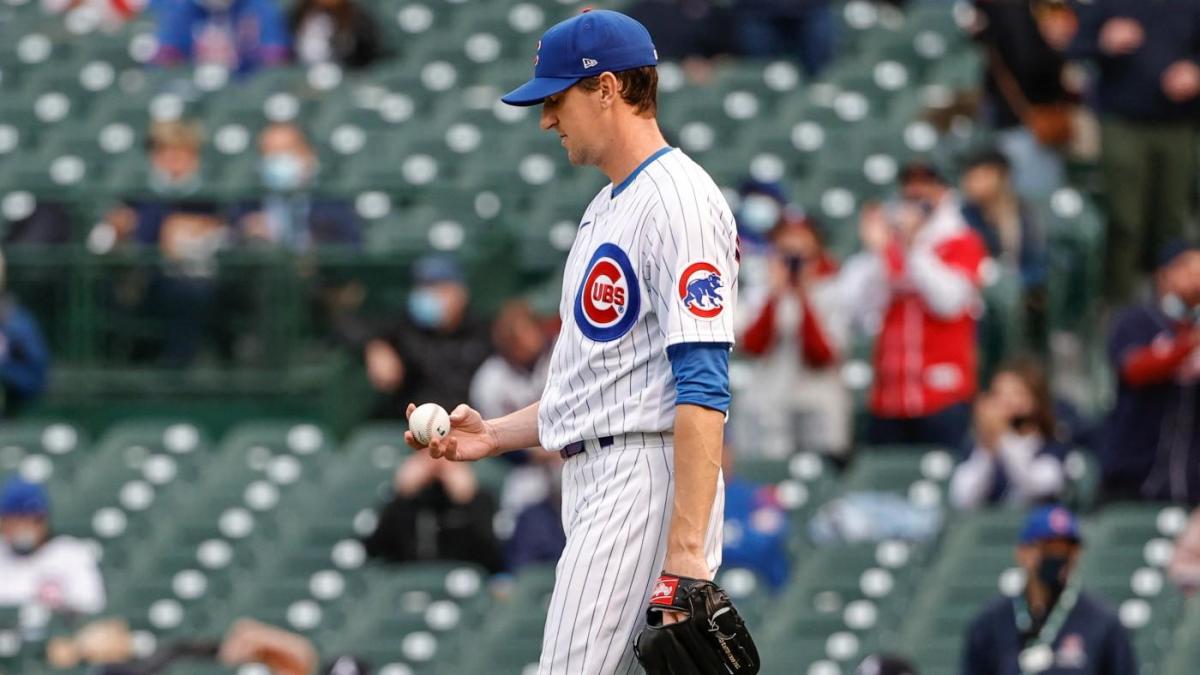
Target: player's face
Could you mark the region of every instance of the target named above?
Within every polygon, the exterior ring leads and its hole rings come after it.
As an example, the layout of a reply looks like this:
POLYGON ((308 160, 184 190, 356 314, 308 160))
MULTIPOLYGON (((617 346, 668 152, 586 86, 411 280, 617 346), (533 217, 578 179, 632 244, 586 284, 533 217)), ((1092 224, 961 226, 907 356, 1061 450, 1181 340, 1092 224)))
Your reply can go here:
POLYGON ((598 135, 595 131, 599 108, 591 93, 573 86, 563 92, 547 98, 543 102, 540 126, 543 130, 554 131, 559 135, 561 143, 567 152, 569 161, 575 166, 599 164, 599 151, 594 142, 598 135))

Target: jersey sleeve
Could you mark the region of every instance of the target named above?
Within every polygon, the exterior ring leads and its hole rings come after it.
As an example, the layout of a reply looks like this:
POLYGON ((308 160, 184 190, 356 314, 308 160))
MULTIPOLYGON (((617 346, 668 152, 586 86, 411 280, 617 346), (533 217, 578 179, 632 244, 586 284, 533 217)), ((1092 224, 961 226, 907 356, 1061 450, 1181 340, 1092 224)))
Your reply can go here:
POLYGON ((735 343, 733 320, 737 293, 738 260, 736 230, 727 206, 719 195, 705 197, 702 193, 685 191, 677 197, 664 193, 663 203, 650 227, 645 245, 649 262, 647 271, 650 301, 664 335, 664 348, 680 343, 713 342, 735 343))

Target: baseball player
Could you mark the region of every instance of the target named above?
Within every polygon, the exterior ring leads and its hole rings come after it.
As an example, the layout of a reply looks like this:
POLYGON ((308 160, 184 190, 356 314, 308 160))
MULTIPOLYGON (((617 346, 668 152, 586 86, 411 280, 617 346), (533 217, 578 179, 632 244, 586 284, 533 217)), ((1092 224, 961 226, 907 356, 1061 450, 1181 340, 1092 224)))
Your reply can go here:
MULTIPOLYGON (((732 344, 738 258, 734 219, 718 187, 698 164, 667 144, 656 123, 657 53, 643 25, 615 11, 588 11, 551 27, 538 44, 533 78, 501 99, 512 106, 541 105, 541 129, 558 134, 572 164, 597 166, 612 181, 588 204, 566 264, 560 307, 562 328, 552 353, 547 383, 539 402, 508 416, 486 420, 464 404, 451 412, 451 433, 428 444, 430 454, 464 462, 537 445, 563 455, 563 517, 568 542, 559 562, 544 632, 540 675, 636 673, 639 659, 649 673, 755 673, 759 658, 741 620, 723 592, 710 582, 720 563, 723 493, 720 470, 724 417, 730 401, 728 359, 732 344)), ((409 432, 405 441, 421 449, 409 432)))

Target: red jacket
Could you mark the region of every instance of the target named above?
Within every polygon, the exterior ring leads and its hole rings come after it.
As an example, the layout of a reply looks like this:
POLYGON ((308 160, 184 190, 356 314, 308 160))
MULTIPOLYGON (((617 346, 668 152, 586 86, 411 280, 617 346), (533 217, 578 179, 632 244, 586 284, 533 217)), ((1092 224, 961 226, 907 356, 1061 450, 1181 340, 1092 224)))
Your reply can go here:
MULTIPOLYGON (((802 295, 801 300, 802 313, 796 341, 800 346, 802 359, 810 368, 822 368, 832 365, 840 358, 836 346, 829 336, 807 295, 802 295)), ((774 348, 779 329, 776 324, 777 297, 771 297, 763 305, 758 314, 739 340, 743 352, 755 357, 761 356, 774 348)), ((818 278, 826 278, 836 274, 838 266, 831 258, 824 256, 818 261, 818 278)))
POLYGON ((979 294, 981 265, 987 258, 986 246, 979 236, 965 225, 958 214, 957 200, 948 198, 907 252, 895 246, 883 255, 888 297, 875 354, 875 378, 869 406, 876 416, 893 418, 910 418, 931 415, 959 402, 968 401, 977 391, 977 321, 982 305, 979 294))

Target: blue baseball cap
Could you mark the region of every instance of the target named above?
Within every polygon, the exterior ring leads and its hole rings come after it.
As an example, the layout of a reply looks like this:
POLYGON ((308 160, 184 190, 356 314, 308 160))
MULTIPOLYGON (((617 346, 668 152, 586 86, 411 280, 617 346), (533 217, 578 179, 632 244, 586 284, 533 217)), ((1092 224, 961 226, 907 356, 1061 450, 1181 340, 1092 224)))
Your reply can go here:
POLYGON ((657 53, 648 30, 638 21, 621 13, 609 10, 589 10, 554 25, 543 34, 534 59, 535 71, 532 79, 502 97, 504 103, 515 106, 530 106, 542 103, 545 98, 564 91, 579 81, 606 71, 616 72, 657 65, 657 53))
POLYGON ((1032 511, 1027 518, 1020 534, 1020 544, 1025 545, 1056 539, 1068 539, 1078 542, 1082 541, 1077 518, 1071 511, 1062 506, 1053 505, 1040 507, 1032 511))
POLYGON ((455 259, 442 255, 433 255, 420 259, 413 268, 413 279, 416 284, 423 285, 442 283, 464 283, 465 279, 462 269, 455 259))
POLYGON ((6 481, 0 495, 0 516, 43 516, 49 513, 49 499, 45 489, 39 484, 26 481, 14 475, 6 481))

